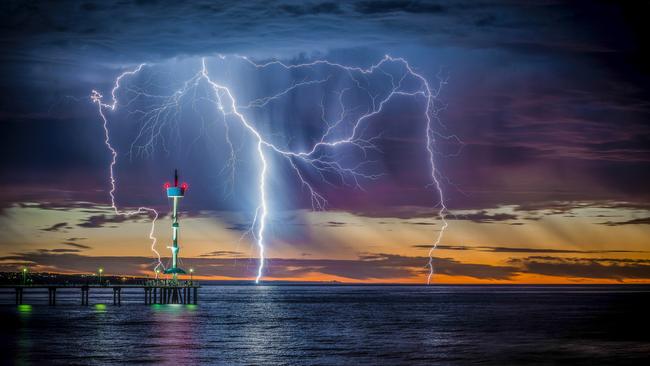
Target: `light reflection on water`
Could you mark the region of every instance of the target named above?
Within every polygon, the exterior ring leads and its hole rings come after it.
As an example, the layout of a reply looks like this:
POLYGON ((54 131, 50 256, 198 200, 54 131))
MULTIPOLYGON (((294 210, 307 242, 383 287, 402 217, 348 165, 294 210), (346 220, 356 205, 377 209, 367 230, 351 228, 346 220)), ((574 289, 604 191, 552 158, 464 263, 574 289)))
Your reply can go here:
POLYGON ((27 304, 17 305, 17 309, 20 314, 28 314, 32 312, 32 305, 27 304))
POLYGON ((650 303, 648 288, 573 287, 569 288, 519 287, 412 287, 390 286, 209 286, 201 289, 199 305, 142 305, 141 292, 122 293, 123 306, 113 306, 111 293, 91 295, 90 306, 78 306, 78 294, 74 293, 55 307, 46 306, 47 301, 31 295, 29 305, 0 305, 3 329, 0 340, 12 364, 122 364, 125 360, 143 363, 209 364, 347 364, 351 363, 429 365, 433 363, 454 364, 480 363, 489 364, 589 363, 596 357, 601 364, 632 363, 645 358, 650 349, 650 340, 645 305, 650 303))

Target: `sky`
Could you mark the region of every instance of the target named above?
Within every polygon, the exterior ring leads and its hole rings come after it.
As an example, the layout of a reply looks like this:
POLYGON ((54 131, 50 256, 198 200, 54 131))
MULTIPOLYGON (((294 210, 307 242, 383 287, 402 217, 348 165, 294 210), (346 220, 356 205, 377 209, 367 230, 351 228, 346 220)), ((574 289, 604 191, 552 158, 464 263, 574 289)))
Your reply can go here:
MULTIPOLYGON (((407 70, 395 61, 368 75, 324 66, 295 69, 252 66, 278 60, 289 66, 321 60, 362 68, 378 64, 387 55, 403 59, 439 93, 435 101, 435 164, 444 194, 449 224, 434 254, 434 283, 637 283, 650 281, 650 150, 648 44, 645 18, 647 3, 529 1, 300 1, 133 1, 7 1, 0 3, 0 123, 4 131, 0 136, 0 271, 14 271, 27 265, 33 272, 92 273, 102 266, 107 274, 151 275, 157 261, 149 246, 150 215, 116 216, 110 206, 110 157, 98 108, 89 97, 94 89, 108 101, 117 76, 145 64, 140 73, 126 77, 116 95, 118 109, 107 112, 109 136, 117 151, 115 204, 123 211, 148 206, 161 212, 154 231, 166 265, 171 237, 169 204, 162 188, 176 167, 190 187, 181 204, 181 259, 203 279, 248 280, 256 277, 259 252, 248 232, 258 203, 257 178, 260 166, 251 137, 232 119, 217 113, 206 80, 190 85, 192 91, 152 119, 147 115, 201 70, 203 58, 212 78, 230 89, 247 117, 270 141, 286 149, 303 150, 317 142, 329 122, 341 120, 341 137, 351 121, 373 108, 373 97, 381 99, 407 70), (301 83, 308 83, 272 101, 262 100, 301 83), (152 128, 161 130, 149 141, 152 128)), ((346 166, 358 166, 369 179, 353 181, 299 166, 304 177, 327 201, 326 210, 314 210, 308 191, 285 160, 269 152, 269 213, 264 280, 426 283, 428 254, 442 227, 439 195, 431 186, 422 98, 401 95, 394 98, 364 123, 362 135, 375 144, 366 155, 352 148, 322 151, 346 166)), ((403 89, 412 91, 423 86, 419 80, 405 76, 403 89)))

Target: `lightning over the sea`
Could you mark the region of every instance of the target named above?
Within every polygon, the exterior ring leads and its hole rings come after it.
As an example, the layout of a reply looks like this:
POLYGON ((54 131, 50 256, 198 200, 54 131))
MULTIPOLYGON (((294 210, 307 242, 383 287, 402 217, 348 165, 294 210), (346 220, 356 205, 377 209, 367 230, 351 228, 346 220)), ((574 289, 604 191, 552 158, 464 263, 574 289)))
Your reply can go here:
POLYGON ((135 216, 133 215, 148 214, 153 215, 151 226, 149 233, 149 238, 151 241, 151 250, 155 253, 157 260, 154 270, 157 278, 159 268, 164 266, 161 260, 160 253, 156 250, 157 239, 155 236, 155 224, 158 217, 158 213, 155 209, 146 207, 139 207, 135 210, 120 211, 117 206, 115 201, 116 181, 114 169, 117 161, 117 152, 110 142, 110 135, 108 127, 108 121, 104 111, 107 110, 114 111, 118 104, 116 93, 120 86, 121 80, 126 76, 135 74, 141 70, 144 64, 140 64, 137 68, 132 71, 125 72, 118 76, 111 91, 111 103, 109 104, 102 102, 102 94, 93 89, 90 97, 93 103, 96 103, 98 107, 98 112, 102 120, 105 140, 104 141, 111 154, 111 160, 109 168, 110 178, 110 189, 109 194, 111 203, 111 207, 116 215, 135 216))
POLYGON ((97 104, 104 128, 106 145, 112 155, 110 167, 111 205, 116 214, 129 215, 152 214, 153 220, 149 237, 158 260, 157 268, 162 265, 155 247, 154 225, 158 214, 155 209, 144 207, 129 211, 119 211, 115 203, 116 180, 114 170, 118 154, 110 140, 108 111, 112 112, 121 107, 126 108, 130 116, 138 116, 139 128, 129 154, 151 155, 157 143, 167 148, 165 129, 173 130, 184 105, 196 111, 199 103, 206 102, 212 106, 224 128, 223 137, 229 152, 226 164, 232 181, 239 161, 238 152, 231 136, 232 128, 239 128, 242 137, 254 147, 257 177, 257 203, 251 214, 253 218, 248 232, 257 246, 259 261, 255 280, 258 284, 265 274, 265 251, 268 244, 268 224, 273 212, 269 180, 279 170, 274 163, 283 162, 307 195, 313 210, 325 210, 329 204, 327 196, 318 185, 343 186, 363 190, 363 182, 380 179, 385 174, 376 169, 376 161, 371 157, 382 153, 378 144, 383 135, 372 122, 384 112, 386 105, 396 98, 412 98, 422 103, 422 131, 425 143, 423 154, 428 164, 428 187, 434 190, 434 202, 441 225, 432 242, 429 254, 427 283, 431 282, 434 273, 433 252, 441 240, 448 225, 446 218, 447 213, 440 173, 436 166, 437 139, 457 139, 437 132, 440 125, 439 114, 442 108, 437 98, 445 81, 442 77, 435 88, 404 59, 387 56, 367 68, 320 60, 304 63, 289 64, 278 61, 258 63, 244 56, 220 56, 213 61, 223 68, 215 68, 207 63, 213 59, 202 58, 195 72, 170 93, 151 92, 141 85, 123 87, 127 80, 149 68, 143 64, 120 75, 115 81, 109 102, 104 102, 101 93, 93 91, 90 99, 97 104), (327 90, 322 99, 313 103, 320 109, 318 137, 297 147, 281 134, 269 132, 277 121, 273 120, 266 125, 255 118, 260 111, 303 90, 317 87, 327 90), (241 90, 234 88, 213 75, 215 70, 222 72, 235 62, 238 68, 249 67, 254 72, 282 73, 291 76, 291 81, 284 87, 261 96, 243 98, 241 90), (124 102, 118 102, 120 93, 126 94, 124 102))

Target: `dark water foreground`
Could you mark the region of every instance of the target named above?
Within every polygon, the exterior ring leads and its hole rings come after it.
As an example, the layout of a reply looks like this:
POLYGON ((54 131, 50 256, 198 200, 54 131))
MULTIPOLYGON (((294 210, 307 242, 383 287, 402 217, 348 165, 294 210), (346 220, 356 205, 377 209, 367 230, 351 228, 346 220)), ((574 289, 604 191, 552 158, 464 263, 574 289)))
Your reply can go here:
POLYGON ((332 365, 340 364, 369 365, 561 364, 584 365, 650 364, 650 287, 634 286, 490 286, 206 286, 201 289, 199 305, 143 305, 141 292, 123 295, 124 306, 95 304, 100 300, 108 304, 113 300, 108 291, 88 307, 79 307, 79 293, 58 294, 60 304, 53 308, 47 306, 47 295, 26 295, 26 302, 34 305, 12 306, 13 294, 2 294, 0 307, 2 363, 7 364, 87 364, 108 365, 128 362, 183 365, 206 364, 309 364, 332 365))

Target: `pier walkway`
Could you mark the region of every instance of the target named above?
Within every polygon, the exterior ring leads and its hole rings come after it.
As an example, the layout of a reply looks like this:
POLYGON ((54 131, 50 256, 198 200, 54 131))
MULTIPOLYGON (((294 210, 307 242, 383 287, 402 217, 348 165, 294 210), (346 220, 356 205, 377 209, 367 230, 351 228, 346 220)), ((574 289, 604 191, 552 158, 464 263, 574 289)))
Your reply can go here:
POLYGON ((68 289, 80 289, 80 304, 85 306, 89 305, 89 301, 91 289, 113 289, 113 304, 120 306, 122 301, 122 289, 143 289, 143 294, 144 304, 198 304, 198 290, 200 286, 197 282, 176 283, 161 281, 149 281, 144 284, 107 284, 103 285, 97 284, 55 284, 33 285, 1 285, 0 289, 14 289, 15 293, 15 303, 19 305, 23 304, 23 294, 27 291, 48 291, 48 304, 51 306, 56 306, 57 290, 68 289))

